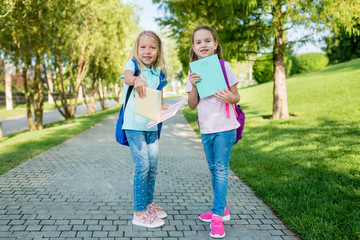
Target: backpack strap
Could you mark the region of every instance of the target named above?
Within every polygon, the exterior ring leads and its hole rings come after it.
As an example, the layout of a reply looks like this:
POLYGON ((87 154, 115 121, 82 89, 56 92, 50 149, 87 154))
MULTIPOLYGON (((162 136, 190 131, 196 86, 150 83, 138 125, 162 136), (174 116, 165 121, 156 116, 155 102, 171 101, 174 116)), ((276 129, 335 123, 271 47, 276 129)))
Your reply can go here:
POLYGON ((225 60, 223 59, 221 59, 219 60, 223 73, 228 89, 230 90, 230 88, 226 72, 225 64, 225 60))
MULTIPOLYGON (((226 71, 225 64, 225 60, 223 59, 219 59, 220 63, 223 73, 228 89, 230 92, 230 87, 227 76, 226 71)), ((229 103, 226 103, 226 112, 227 118, 230 118, 229 103)), ((236 118, 237 117, 237 113, 233 104, 231 104, 234 110, 235 114, 236 118)))
MULTIPOLYGON (((129 86, 125 100, 124 109, 124 113, 125 111, 125 109, 129 98, 132 91, 134 87, 135 86, 129 86)), ((140 71, 139 70, 137 63, 135 59, 132 60, 135 66, 134 76, 139 76, 140 71)))
POLYGON ((160 70, 159 82, 160 82, 158 87, 157 90, 160 90, 167 85, 168 81, 164 78, 166 77, 164 73, 161 71, 160 70))

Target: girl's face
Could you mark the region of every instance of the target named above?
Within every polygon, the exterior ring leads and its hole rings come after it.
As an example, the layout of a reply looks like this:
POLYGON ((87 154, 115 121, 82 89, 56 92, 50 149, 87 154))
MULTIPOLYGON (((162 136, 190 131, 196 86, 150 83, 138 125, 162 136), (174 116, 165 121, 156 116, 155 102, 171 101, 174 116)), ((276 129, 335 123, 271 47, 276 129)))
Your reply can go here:
POLYGON ((139 43, 137 51, 138 55, 138 56, 141 61, 147 68, 151 68, 152 64, 156 62, 158 54, 158 45, 155 39, 150 36, 146 35, 142 35, 139 39, 139 43))
POLYGON ((194 37, 194 41, 192 47, 192 48, 196 54, 200 59, 203 58, 213 55, 218 45, 218 44, 217 40, 215 43, 213 35, 208 30, 202 29, 200 30, 195 32, 194 37))

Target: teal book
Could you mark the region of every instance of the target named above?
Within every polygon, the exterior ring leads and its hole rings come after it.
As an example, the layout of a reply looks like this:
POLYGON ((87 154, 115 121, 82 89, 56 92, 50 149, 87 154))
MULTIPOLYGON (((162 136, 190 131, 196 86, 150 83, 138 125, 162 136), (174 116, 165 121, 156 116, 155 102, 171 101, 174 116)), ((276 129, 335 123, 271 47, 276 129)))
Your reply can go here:
POLYGON ((202 98, 207 97, 215 94, 218 89, 222 90, 227 89, 227 86, 225 80, 219 60, 217 53, 213 55, 190 63, 191 71, 196 73, 202 80, 196 83, 198 92, 201 99, 202 98))

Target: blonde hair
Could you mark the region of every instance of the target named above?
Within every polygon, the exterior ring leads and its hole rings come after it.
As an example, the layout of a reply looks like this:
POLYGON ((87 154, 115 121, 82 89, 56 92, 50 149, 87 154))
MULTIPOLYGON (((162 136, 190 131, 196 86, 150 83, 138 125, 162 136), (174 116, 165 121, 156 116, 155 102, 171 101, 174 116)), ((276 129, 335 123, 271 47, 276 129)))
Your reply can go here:
MULTIPOLYGON (((192 38, 192 45, 194 45, 194 36, 197 31, 202 30, 206 30, 210 32, 212 34, 214 42, 218 41, 214 30, 208 26, 199 26, 193 31, 192 38)), ((190 62, 192 62, 198 60, 198 57, 193 49, 191 47, 189 55, 190 57, 190 62)), ((215 51, 216 54, 218 55, 219 59, 223 59, 222 50, 222 49, 219 43, 215 51)))
POLYGON ((151 37, 156 41, 158 49, 158 52, 157 57, 155 61, 152 66, 155 68, 153 69, 159 68, 165 75, 165 80, 167 76, 166 65, 164 58, 164 56, 161 39, 160 38, 155 32, 151 31, 142 31, 138 36, 135 41, 135 43, 131 54, 130 59, 131 60, 135 59, 138 65, 140 72, 143 73, 142 67, 143 65, 138 55, 138 52, 139 40, 141 36, 146 35, 151 37))

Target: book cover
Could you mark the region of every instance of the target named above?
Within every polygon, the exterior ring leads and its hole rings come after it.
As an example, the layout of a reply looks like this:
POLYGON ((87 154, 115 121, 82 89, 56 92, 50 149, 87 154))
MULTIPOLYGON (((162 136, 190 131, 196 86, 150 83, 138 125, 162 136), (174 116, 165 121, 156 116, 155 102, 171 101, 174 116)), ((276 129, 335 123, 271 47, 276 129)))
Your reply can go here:
POLYGON ((217 54, 213 55, 190 63, 191 72, 194 72, 201 77, 201 81, 196 83, 198 92, 201 99, 202 98, 216 94, 215 93, 218 89, 222 90, 227 89, 227 86, 225 80, 217 54))
POLYGON ((164 110, 161 111, 161 116, 160 121, 150 121, 148 125, 147 124, 147 128, 150 128, 158 124, 159 123, 164 121, 174 116, 183 104, 185 103, 186 99, 183 99, 172 105, 170 105, 168 109, 164 110))
POLYGON ((161 91, 149 88, 146 88, 146 97, 141 99, 136 91, 135 92, 135 113, 154 121, 160 121, 161 107, 161 91))

